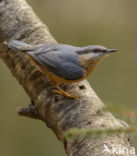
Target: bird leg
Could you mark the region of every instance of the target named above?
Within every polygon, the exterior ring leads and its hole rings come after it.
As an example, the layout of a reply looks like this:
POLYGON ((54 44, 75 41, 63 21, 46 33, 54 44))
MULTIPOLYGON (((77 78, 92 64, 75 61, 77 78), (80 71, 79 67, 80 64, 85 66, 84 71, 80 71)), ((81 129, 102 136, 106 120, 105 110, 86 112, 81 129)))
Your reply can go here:
POLYGON ((60 94, 66 97, 70 98, 74 98, 75 99, 79 97, 72 94, 70 94, 66 92, 62 89, 56 84, 55 87, 56 85, 57 90, 51 90, 55 93, 60 94))

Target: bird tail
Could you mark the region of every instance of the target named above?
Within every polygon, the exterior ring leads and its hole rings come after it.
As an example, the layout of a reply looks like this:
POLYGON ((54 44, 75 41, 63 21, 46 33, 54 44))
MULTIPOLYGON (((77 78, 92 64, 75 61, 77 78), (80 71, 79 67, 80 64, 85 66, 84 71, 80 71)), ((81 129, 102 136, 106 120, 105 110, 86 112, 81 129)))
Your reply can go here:
POLYGON ((29 44, 27 44, 23 42, 15 40, 13 40, 8 42, 6 41, 3 43, 8 46, 8 48, 12 49, 16 49, 21 51, 25 51, 23 52, 28 51, 33 51, 34 50, 34 46, 33 46, 29 44))

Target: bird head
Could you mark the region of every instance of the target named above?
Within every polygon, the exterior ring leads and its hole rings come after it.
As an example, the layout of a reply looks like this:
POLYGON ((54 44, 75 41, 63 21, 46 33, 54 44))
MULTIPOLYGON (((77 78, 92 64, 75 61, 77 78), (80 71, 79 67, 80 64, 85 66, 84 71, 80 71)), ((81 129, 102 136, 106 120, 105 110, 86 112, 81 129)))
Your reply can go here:
POLYGON ((109 54, 118 51, 115 49, 107 49, 106 47, 98 45, 94 45, 90 46, 82 47, 81 50, 80 49, 77 53, 82 56, 82 55, 86 57, 88 58, 86 59, 100 59, 104 57, 109 55, 109 54))
POLYGON ((106 47, 98 45, 91 45, 93 46, 89 46, 83 47, 78 51, 77 52, 81 66, 83 66, 84 70, 87 72, 91 71, 90 72, 90 73, 94 71, 94 70, 102 59, 106 56, 110 55, 109 54, 118 51, 115 49, 107 49, 106 47))

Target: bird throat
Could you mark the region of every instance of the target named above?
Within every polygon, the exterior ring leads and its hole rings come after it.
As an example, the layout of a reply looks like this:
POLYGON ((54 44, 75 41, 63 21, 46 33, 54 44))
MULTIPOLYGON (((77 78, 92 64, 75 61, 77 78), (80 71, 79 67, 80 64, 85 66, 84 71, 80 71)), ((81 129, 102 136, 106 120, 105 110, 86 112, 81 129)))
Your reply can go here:
POLYGON ((79 57, 80 61, 80 65, 82 66, 84 70, 84 76, 85 74, 84 78, 85 76, 85 80, 89 75, 93 73, 93 72, 99 64, 101 62, 102 58, 94 59, 95 58, 91 59, 87 59, 87 57, 79 57))

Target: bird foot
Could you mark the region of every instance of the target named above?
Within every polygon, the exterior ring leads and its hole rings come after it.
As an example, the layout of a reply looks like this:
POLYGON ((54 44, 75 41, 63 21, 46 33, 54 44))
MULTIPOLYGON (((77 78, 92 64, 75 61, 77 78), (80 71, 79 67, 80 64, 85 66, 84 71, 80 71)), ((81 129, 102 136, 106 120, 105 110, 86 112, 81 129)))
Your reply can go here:
POLYGON ((71 94, 68 93, 62 90, 51 90, 55 93, 60 94, 66 97, 75 99, 79 97, 78 96, 71 94))

